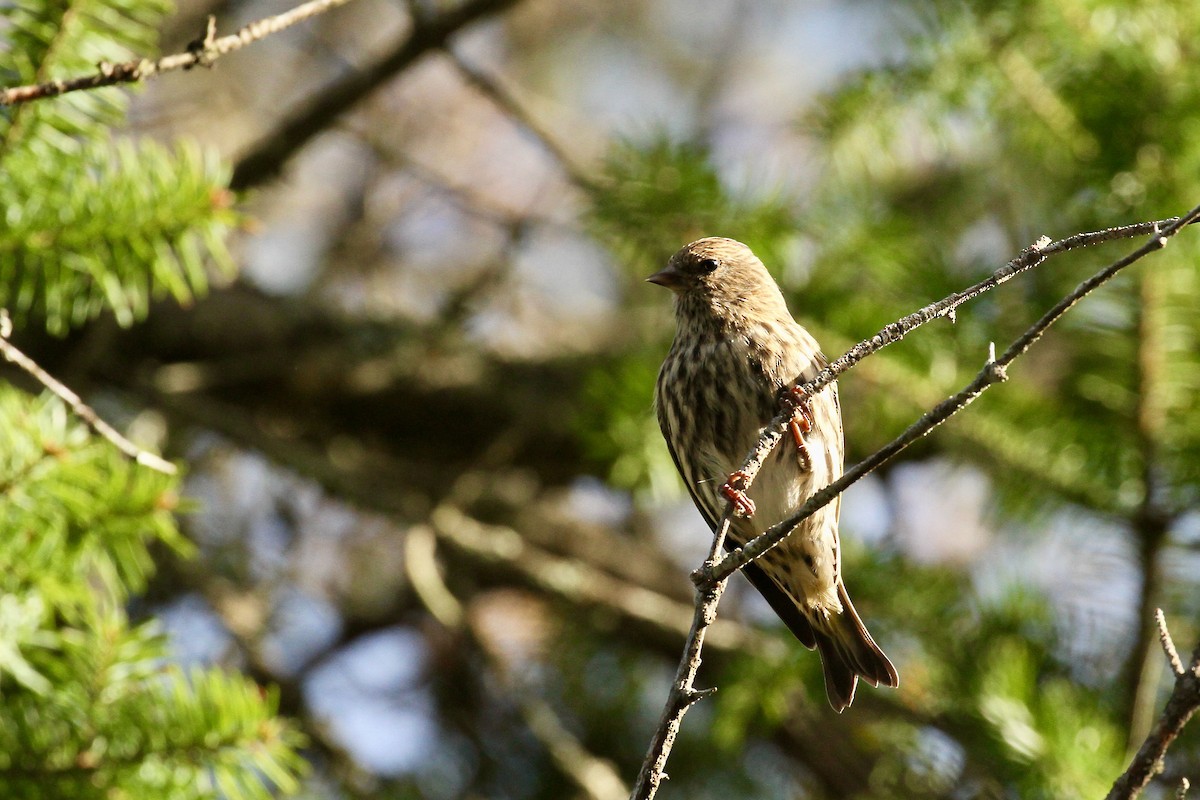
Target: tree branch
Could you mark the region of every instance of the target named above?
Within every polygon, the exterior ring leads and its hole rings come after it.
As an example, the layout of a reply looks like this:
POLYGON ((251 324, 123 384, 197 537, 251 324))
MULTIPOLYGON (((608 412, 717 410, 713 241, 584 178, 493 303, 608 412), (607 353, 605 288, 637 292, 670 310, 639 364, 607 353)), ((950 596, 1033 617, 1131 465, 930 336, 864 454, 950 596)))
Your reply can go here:
POLYGON ((469 636, 489 663, 498 680, 505 688, 507 697, 517 705, 528 728, 542 745, 559 770, 576 784, 586 800, 614 800, 625 796, 627 790, 612 762, 592 754, 563 723, 551 705, 541 699, 521 680, 501 663, 495 650, 484 643, 487 625, 467 626, 463 607, 444 581, 435 555, 436 533, 429 525, 419 525, 409 528, 405 538, 406 568, 413 586, 428 611, 445 627, 469 636))
MULTIPOLYGON (((853 365, 933 319, 953 315, 957 307, 1017 275, 1043 263, 1049 256, 1107 241, 1151 233, 1155 234, 1146 244, 1085 280, 1018 337, 998 359, 990 352, 987 363, 971 383, 930 410, 895 439, 847 471, 840 478, 812 495, 800 509, 741 547, 716 562, 733 507, 729 505, 716 534, 709 559, 692 575, 697 591, 693 626, 663 712, 630 800, 651 800, 665 776, 665 766, 683 717, 692 704, 713 691, 697 692, 692 684, 699 666, 705 628, 713 621, 727 577, 781 542, 796 526, 850 486, 971 403, 989 387, 1007 379, 1006 368, 1032 346, 1048 328, 1088 294, 1114 277, 1119 271, 1163 247, 1180 229, 1200 219, 1200 205, 1181 217, 1080 234, 1052 243, 1044 237, 983 281, 896 321, 842 355, 799 389, 810 395, 822 390, 853 365)), ((746 490, 782 437, 792 411, 784 410, 769 423, 741 467, 746 490)))
MULTIPOLYGON (((967 290, 951 296, 886 327, 874 337, 859 344, 827 367, 812 380, 798 386, 801 391, 811 395, 822 389, 856 363, 932 319, 950 314, 961 304, 1006 281, 1014 275, 1038 265, 1052 255, 1115 238, 1127 238, 1149 229, 1156 233, 1146 244, 1092 276, 1061 300, 1011 344, 998 360, 991 357, 974 380, 959 392, 937 405, 894 440, 844 473, 842 477, 815 493, 800 509, 721 560, 703 579, 716 580, 728 576, 776 545, 800 522, 828 503, 852 484, 891 459, 901 451, 971 403, 990 386, 1007 379, 1006 368, 1018 357, 1024 354, 1051 326, 1084 297, 1108 281, 1124 268, 1160 249, 1182 228, 1200 219, 1200 205, 1183 216, 1158 222, 1127 226, 1091 234, 1081 234, 1043 246, 1034 245, 992 276, 967 290), (1119 230, 1124 236, 1111 235, 1119 230)), ((791 411, 785 411, 772 420, 742 467, 747 489, 764 461, 782 437, 791 411)))
POLYGON ((419 15, 413 18, 413 26, 407 37, 390 52, 375 63, 332 82, 303 107, 295 110, 269 135, 260 141, 238 160, 231 181, 231 189, 242 190, 261 184, 278 174, 288 159, 316 135, 327 128, 330 122, 357 104, 387 80, 403 71, 428 52, 442 48, 458 30, 482 18, 502 11, 515 4, 518 0, 467 0, 461 5, 435 15, 419 15))
POLYGON ((558 769, 575 783, 585 800, 614 800, 625 797, 627 788, 611 762, 588 751, 574 734, 569 731, 549 704, 522 690, 517 690, 515 698, 527 726, 546 750, 558 769))
POLYGON ((1185 670, 1173 640, 1167 627, 1163 612, 1160 608, 1155 610, 1154 619, 1157 628, 1160 644, 1167 659, 1173 675, 1177 678, 1183 676, 1185 670))
POLYGON ((1154 648, 1154 617, 1163 579, 1160 561, 1174 517, 1165 505, 1161 482, 1161 454, 1165 428, 1163 319, 1162 308, 1166 293, 1159 275, 1147 273, 1140 276, 1137 289, 1136 324, 1135 388, 1132 431, 1140 464, 1141 496, 1137 506, 1126 517, 1129 532, 1133 537, 1141 580, 1135 636, 1121 671, 1127 729, 1127 753, 1131 753, 1151 729, 1162 670, 1154 648))
POLYGON ((346 3, 351 0, 312 0, 286 12, 250 23, 233 34, 217 38, 215 34, 215 18, 209 17, 204 35, 182 52, 154 59, 136 59, 115 64, 101 62, 95 74, 0 90, 0 106, 8 106, 35 100, 58 96, 66 93, 115 85, 140 82, 165 72, 190 69, 196 66, 211 66, 218 58, 346 3))
MULTIPOLYGON (((1153 727, 1127 769, 1116 781, 1105 800, 1131 800, 1139 795, 1163 766, 1162 760, 1168 748, 1200 707, 1200 645, 1196 646, 1188 669, 1183 669, 1159 610, 1157 617, 1164 650, 1171 664, 1175 682, 1173 690, 1160 717, 1153 727)), ((1179 797, 1187 792, 1186 778, 1180 788, 1179 797)))
POLYGON ((137 446, 106 422, 74 392, 43 369, 32 359, 8 341, 11 334, 11 321, 6 311, 0 310, 0 355, 31 376, 70 407, 73 412, 96 434, 109 441, 124 455, 139 464, 169 475, 177 474, 176 466, 170 462, 137 446))
MULTIPOLYGON (((620 615, 627 625, 643 625, 675 637, 674 642, 694 630, 687 627, 687 605, 637 584, 611 576, 594 566, 579 560, 556 557, 527 542, 522 535, 510 528, 478 522, 451 505, 442 505, 430 514, 430 524, 437 537, 451 548, 476 560, 500 564, 519 575, 525 584, 579 606, 604 608, 620 615)), ((771 641, 755 635, 753 631, 723 621, 713 633, 715 647, 731 652, 762 651, 771 641)))
POLYGON ((518 126, 528 132, 559 165, 570 181, 586 192, 594 192, 597 187, 596 180, 588 176, 585 171, 568 152, 524 107, 513 94, 497 80, 483 70, 467 62, 461 55, 451 48, 446 48, 446 55, 465 81, 486 97, 518 126))
MULTIPOLYGON (((703 644, 708 628, 716 621, 716 608, 728 582, 726 578, 701 584, 697 581, 695 608, 688 639, 658 725, 630 798, 653 798, 663 780, 668 778, 665 767, 684 716, 693 704, 716 691, 716 689, 699 690, 695 689, 695 679, 700 668, 703 644)), ((726 510, 718 526, 705 564, 708 568, 718 559, 731 523, 733 509, 731 504, 726 510)))

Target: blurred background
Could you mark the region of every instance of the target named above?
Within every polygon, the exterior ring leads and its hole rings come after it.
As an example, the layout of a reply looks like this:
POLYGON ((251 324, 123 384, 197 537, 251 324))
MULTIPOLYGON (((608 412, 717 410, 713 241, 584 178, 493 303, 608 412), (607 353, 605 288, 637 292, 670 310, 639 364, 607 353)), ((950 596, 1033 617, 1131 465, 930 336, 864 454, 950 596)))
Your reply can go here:
MULTIPOLYGON (((748 242, 781 282, 793 312, 834 357, 889 322, 986 276, 1037 239, 1176 215, 1200 201, 1200 18, 1187 1, 835 2, 492 0, 360 0, 199 69, 160 76, 134 98, 122 136, 172 143, 190 139, 227 164, 235 220, 228 269, 193 303, 156 302, 132 327, 106 313, 62 336, 26 329, 22 346, 127 432, 185 464, 183 528, 195 557, 166 553, 131 615, 163 622, 173 660, 237 670, 280 691, 280 709, 307 734, 305 798, 621 798, 629 789, 659 714, 692 616, 689 571, 702 561, 710 535, 679 483, 653 419, 652 383, 673 334, 669 293, 641 281, 683 243, 706 234, 748 242)), ((1077 308, 977 404, 846 494, 841 515, 846 576, 859 610, 902 674, 898 691, 865 688, 840 717, 824 701, 818 657, 798 645, 739 576, 708 642, 700 683, 720 691, 690 712, 670 763, 662 798, 1101 797, 1145 735, 1171 684, 1152 619, 1161 606, 1182 651, 1200 637, 1200 448, 1197 239, 1186 231, 1164 252, 1137 265, 1077 308)), ((850 462, 863 458, 977 373, 992 341, 1002 348, 1083 278, 1136 246, 1130 241, 1058 257, 859 365, 840 381, 850 462)), ((221 33, 288 8, 288 2, 183 0, 161 26, 161 52, 181 51, 215 13, 221 33)), ((1175 746, 1149 796, 1165 797, 1200 765, 1200 735, 1193 728, 1175 746)))

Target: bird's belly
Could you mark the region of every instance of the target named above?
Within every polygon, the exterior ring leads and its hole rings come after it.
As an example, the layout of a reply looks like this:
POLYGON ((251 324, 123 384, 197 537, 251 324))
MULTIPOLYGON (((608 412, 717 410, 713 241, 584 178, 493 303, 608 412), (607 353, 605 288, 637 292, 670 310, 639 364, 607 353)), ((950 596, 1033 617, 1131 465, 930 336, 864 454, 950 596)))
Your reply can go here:
MULTIPOLYGON (((760 565, 802 607, 829 612, 841 610, 836 591, 836 513, 831 506, 826 506, 799 524, 784 541, 763 556, 760 565)), ((810 470, 801 470, 799 455, 790 436, 785 435, 783 442, 764 465, 748 494, 756 506, 755 516, 748 520, 740 520, 739 533, 747 538, 765 531, 799 509, 814 491, 824 487, 832 480, 825 459, 816 456, 826 446, 819 436, 806 436, 806 447, 813 456, 810 470)))
MULTIPOLYGON (((824 487, 830 480, 824 459, 818 456, 811 458, 811 470, 802 470, 800 456, 790 436, 785 434, 784 439, 759 472, 748 495, 756 504, 756 513, 752 520, 756 532, 762 532, 799 508, 815 490, 824 487)), ((810 434, 806 439, 806 447, 812 455, 821 454, 825 445, 820 436, 810 434)))

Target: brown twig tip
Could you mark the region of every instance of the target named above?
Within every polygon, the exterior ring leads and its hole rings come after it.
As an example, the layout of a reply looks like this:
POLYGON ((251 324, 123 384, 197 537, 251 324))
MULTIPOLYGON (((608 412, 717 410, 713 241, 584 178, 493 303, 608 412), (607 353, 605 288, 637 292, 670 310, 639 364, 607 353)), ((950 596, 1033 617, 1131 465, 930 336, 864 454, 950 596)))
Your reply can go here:
POLYGON ((1185 671, 1183 664, 1167 627, 1164 614, 1161 608, 1156 608, 1155 613, 1155 620, 1159 636, 1160 643, 1164 651, 1173 673, 1177 677, 1182 677, 1185 671))

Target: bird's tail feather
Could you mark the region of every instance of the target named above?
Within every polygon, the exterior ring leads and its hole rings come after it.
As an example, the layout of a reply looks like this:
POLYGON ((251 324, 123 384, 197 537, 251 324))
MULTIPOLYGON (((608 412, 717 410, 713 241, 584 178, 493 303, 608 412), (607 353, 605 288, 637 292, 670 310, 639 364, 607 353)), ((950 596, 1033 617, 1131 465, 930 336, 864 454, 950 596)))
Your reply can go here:
POLYGON ((843 612, 818 618, 809 617, 822 661, 827 694, 832 707, 840 713, 851 704, 859 677, 875 686, 882 685, 892 687, 898 686, 898 673, 888 658, 874 641, 856 611, 843 585, 839 583, 838 590, 843 612))

